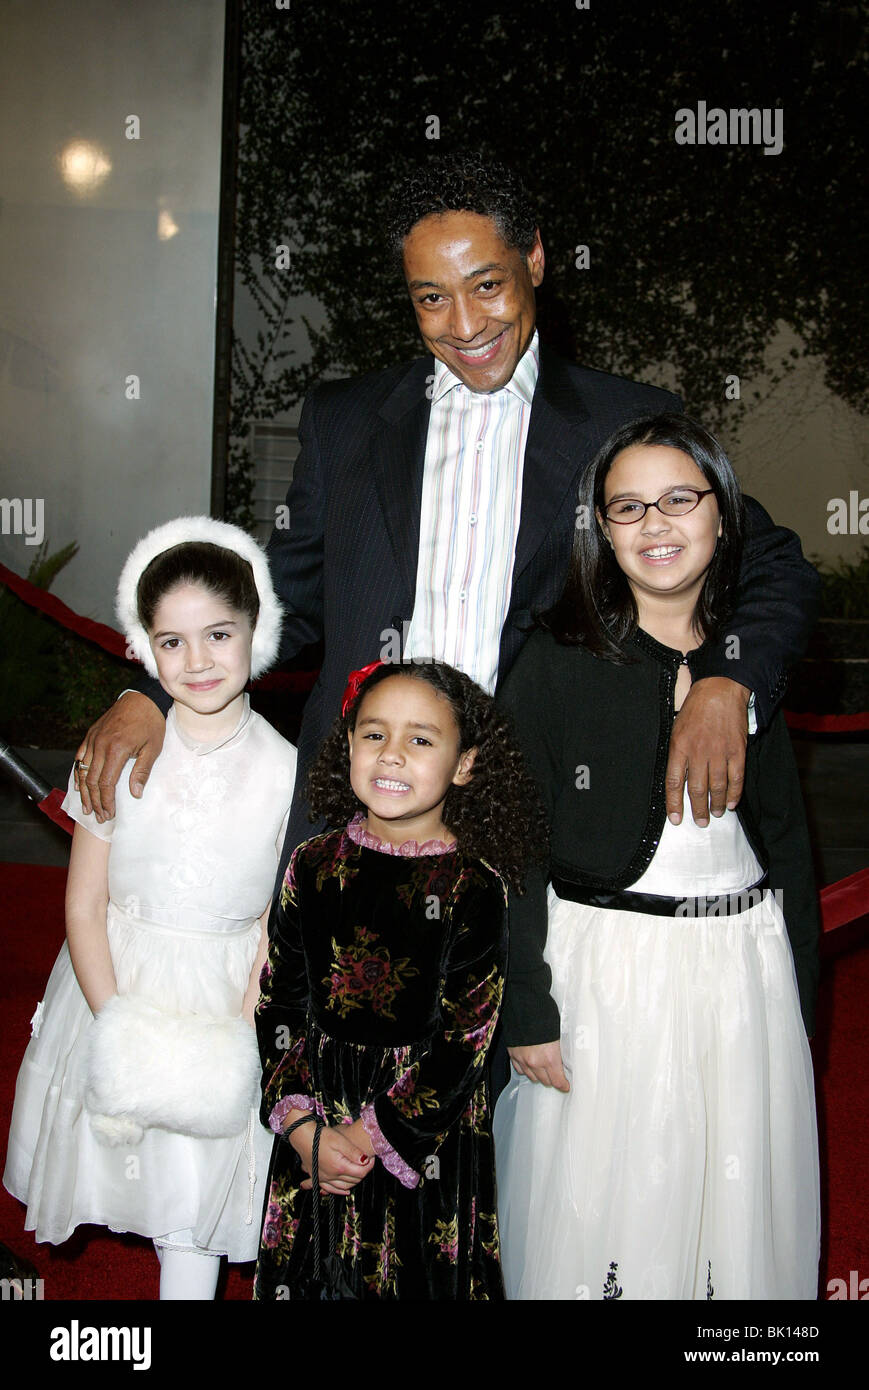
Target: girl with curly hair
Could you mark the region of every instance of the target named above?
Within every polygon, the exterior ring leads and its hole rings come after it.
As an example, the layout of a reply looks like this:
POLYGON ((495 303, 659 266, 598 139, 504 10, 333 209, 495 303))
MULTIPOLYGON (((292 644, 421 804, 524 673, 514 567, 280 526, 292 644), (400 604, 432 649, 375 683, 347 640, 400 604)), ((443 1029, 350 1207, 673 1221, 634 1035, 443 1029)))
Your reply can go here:
POLYGON ((309 775, 311 810, 336 828, 307 841, 294 852, 283 886, 256 1016, 264 1070, 261 1118, 277 1133, 254 1297, 261 1299, 339 1297, 366 1299, 502 1299, 486 1055, 498 1020, 506 963, 506 885, 520 889, 524 864, 543 845, 535 791, 494 702, 467 677, 442 662, 398 667, 376 663, 351 677, 342 710, 309 775), (339 1210, 333 1237, 311 1192, 316 1149, 320 1189, 339 1210), (325 1277, 313 1246, 317 1240, 326 1252, 325 1277))

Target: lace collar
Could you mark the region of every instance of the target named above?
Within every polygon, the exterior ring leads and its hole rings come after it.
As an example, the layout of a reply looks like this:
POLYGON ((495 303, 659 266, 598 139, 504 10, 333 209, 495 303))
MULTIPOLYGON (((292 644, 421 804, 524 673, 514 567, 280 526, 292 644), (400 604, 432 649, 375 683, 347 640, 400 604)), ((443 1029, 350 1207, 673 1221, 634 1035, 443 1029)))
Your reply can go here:
POLYGON ((455 851, 457 847, 455 839, 449 843, 436 839, 428 840, 420 844, 415 840, 409 840, 399 845, 381 839, 368 831, 364 825, 364 813, 359 811, 347 825, 347 833, 353 842, 363 847, 398 857, 417 857, 423 855, 437 855, 455 851))
POLYGON ((232 731, 215 740, 206 742, 195 740, 179 726, 174 705, 167 714, 167 725, 171 724, 180 743, 188 750, 200 756, 207 755, 227 746, 244 735, 252 716, 249 695, 245 692, 239 721, 232 731))

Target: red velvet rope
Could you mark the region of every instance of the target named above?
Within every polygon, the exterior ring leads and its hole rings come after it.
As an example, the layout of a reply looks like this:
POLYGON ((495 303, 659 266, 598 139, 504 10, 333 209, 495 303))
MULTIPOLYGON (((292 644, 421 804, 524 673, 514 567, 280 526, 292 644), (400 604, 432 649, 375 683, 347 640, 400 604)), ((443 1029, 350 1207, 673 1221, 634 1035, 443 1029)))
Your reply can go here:
POLYGON ((836 733, 859 732, 869 730, 869 712, 841 715, 820 714, 812 712, 795 712, 785 710, 785 717, 788 727, 795 730, 816 733, 836 733))
POLYGON ((127 659, 126 643, 122 635, 106 625, 84 617, 76 613, 55 596, 45 590, 38 588, 0 563, 0 580, 18 597, 30 606, 44 613, 64 627, 93 642, 114 656, 127 659))
POLYGON ((72 835, 76 823, 62 808, 62 802, 65 798, 66 793, 59 789, 55 788, 38 804, 38 808, 69 834, 72 835))
MULTIPOLYGON (((138 666, 139 662, 128 654, 124 637, 109 626, 79 615, 55 596, 37 587, 0 563, 0 580, 19 598, 33 608, 42 612, 65 628, 94 643, 113 655, 138 666)), ((318 673, 312 672, 279 672, 264 676, 254 683, 258 689, 300 692, 310 690, 318 673)))
POLYGON ((869 913, 869 869, 864 869, 820 890, 820 899, 823 932, 830 932, 869 913))

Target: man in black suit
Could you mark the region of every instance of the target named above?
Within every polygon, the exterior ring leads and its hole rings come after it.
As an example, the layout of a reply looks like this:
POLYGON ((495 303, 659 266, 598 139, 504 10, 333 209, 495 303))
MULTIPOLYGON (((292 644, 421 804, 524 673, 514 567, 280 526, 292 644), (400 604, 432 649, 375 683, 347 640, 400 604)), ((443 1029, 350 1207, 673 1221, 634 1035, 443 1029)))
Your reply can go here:
MULTIPOLYGON (((438 515, 425 486, 427 469, 446 469, 455 482, 449 508, 456 533, 476 524, 457 477, 470 463, 459 416, 435 439, 436 392, 455 391, 472 405, 487 395, 495 407, 520 381, 526 390, 491 449, 507 448, 522 480, 515 535, 501 559, 505 585, 500 616, 485 618, 473 650, 445 649, 438 629, 412 643, 415 653, 454 661, 492 687, 506 675, 527 635, 534 613, 552 605, 563 585, 574 528, 578 479, 608 433, 638 415, 682 408, 673 394, 568 363, 536 340, 534 291, 543 278, 544 252, 532 207, 511 171, 472 156, 447 156, 410 175, 394 198, 390 227, 428 355, 412 363, 314 388, 304 403, 300 426, 302 446, 288 495, 289 528, 273 532, 268 551, 277 592, 288 610, 281 659, 288 660, 308 643, 324 638, 324 664, 304 711, 299 744, 299 779, 282 861, 310 831, 303 793, 305 771, 337 713, 348 673, 396 648, 428 599, 420 555, 433 556, 438 515)), ((701 824, 740 798, 750 695, 763 724, 783 693, 787 669, 804 648, 817 604, 817 578, 793 534, 775 527, 758 503, 748 502, 749 534, 738 610, 730 626, 730 644, 711 650, 673 728, 667 802, 674 819, 681 815, 686 774, 695 819, 701 824)), ((162 714, 143 694, 127 693, 89 732, 79 751, 82 800, 101 816, 113 813, 114 785, 126 760, 136 756, 130 787, 139 795, 162 744, 162 714)), ((492 510, 494 534, 474 537, 481 547, 504 548, 497 487, 492 510)))

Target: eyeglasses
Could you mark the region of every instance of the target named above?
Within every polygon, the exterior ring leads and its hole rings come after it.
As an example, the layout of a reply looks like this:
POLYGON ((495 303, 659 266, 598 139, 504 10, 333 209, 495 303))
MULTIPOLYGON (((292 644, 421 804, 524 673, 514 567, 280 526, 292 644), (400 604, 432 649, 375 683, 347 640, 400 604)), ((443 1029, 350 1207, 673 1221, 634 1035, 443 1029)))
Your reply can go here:
POLYGON ((657 501, 645 503, 637 499, 621 498, 609 504, 602 510, 607 521, 617 524, 633 524, 642 519, 650 507, 656 507, 664 517, 681 517, 693 511, 704 497, 712 493, 713 489, 700 490, 685 487, 672 490, 662 495, 657 501))

